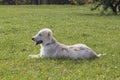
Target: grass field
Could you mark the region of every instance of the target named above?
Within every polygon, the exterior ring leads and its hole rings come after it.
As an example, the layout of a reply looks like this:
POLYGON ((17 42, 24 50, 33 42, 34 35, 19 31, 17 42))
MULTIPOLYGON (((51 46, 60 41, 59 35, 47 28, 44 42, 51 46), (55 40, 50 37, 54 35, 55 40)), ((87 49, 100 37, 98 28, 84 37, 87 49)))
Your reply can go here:
POLYGON ((116 17, 110 13, 108 13, 102 16, 100 15, 100 11, 96 10, 97 11, 90 11, 90 7, 88 6, 82 6, 62 5, 64 6, 56 5, 49 5, 47 6, 43 5, 41 6, 0 6, 0 80, 120 80, 120 15, 119 13, 116 17), (39 30, 46 27, 52 29, 54 34, 54 35, 58 41, 67 45, 70 45, 78 43, 83 43, 87 45, 97 52, 97 53, 106 54, 106 55, 94 60, 83 60, 61 59, 27 59, 28 55, 33 54, 38 54, 39 52, 39 46, 36 46, 34 42, 30 38, 35 35, 39 30))

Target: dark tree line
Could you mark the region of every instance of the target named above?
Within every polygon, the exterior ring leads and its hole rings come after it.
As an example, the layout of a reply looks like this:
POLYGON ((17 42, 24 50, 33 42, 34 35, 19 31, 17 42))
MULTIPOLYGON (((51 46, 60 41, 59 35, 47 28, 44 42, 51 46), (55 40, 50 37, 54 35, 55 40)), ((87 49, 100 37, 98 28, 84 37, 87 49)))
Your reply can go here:
POLYGON ((3 0, 3 4, 15 5, 16 4, 30 4, 34 3, 39 4, 37 3, 41 0, 3 0))
POLYGON ((46 4, 70 4, 70 1, 68 0, 3 0, 3 4, 6 4, 4 3, 12 5, 17 4, 42 4, 44 2, 46 4))
POLYGON ((103 7, 103 11, 105 11, 109 8, 111 8, 111 9, 115 15, 116 13, 117 15, 118 10, 120 13, 120 0, 94 0, 96 5, 97 6, 95 6, 90 10, 95 10, 96 9, 100 6, 102 5, 103 7))
POLYGON ((3 2, 3 4, 8 4, 12 5, 17 4, 83 4, 84 2, 84 5, 86 0, 2 0, 3 2))

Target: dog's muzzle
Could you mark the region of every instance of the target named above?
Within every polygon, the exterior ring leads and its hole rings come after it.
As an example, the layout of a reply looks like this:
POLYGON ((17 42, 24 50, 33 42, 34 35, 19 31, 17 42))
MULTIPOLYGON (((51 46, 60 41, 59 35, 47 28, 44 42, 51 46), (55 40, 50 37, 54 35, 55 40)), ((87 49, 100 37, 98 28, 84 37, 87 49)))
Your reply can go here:
POLYGON ((43 41, 42 40, 36 41, 35 38, 32 38, 32 40, 36 42, 36 45, 43 43, 43 41))

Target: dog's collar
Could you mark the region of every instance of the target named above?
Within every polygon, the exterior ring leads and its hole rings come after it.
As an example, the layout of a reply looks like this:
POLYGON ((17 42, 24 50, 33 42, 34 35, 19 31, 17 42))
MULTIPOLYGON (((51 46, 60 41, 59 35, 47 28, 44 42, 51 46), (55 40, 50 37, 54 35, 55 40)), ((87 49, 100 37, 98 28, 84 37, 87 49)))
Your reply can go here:
POLYGON ((51 43, 47 43, 46 46, 53 44, 51 43))
POLYGON ((45 43, 47 44, 44 46, 46 46, 56 43, 56 40, 52 39, 53 40, 49 43, 45 43))
POLYGON ((56 43, 54 42, 50 42, 52 43, 48 43, 44 46, 46 46, 56 43))

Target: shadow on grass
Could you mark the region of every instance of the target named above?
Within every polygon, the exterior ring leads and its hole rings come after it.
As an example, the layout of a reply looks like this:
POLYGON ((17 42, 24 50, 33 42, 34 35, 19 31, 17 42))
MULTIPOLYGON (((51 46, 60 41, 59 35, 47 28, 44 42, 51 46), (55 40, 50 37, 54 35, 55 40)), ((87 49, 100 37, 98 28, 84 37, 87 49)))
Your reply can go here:
POLYGON ((88 63, 86 64, 91 63, 95 61, 95 62, 100 58, 90 59, 77 59, 63 58, 39 58, 37 59, 31 59, 27 60, 27 62, 34 63, 39 63, 37 64, 41 63, 52 64, 60 64, 58 65, 63 64, 64 65, 68 64, 77 65, 81 64, 85 64, 88 63))

